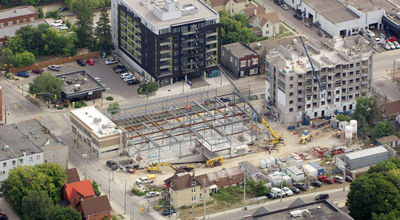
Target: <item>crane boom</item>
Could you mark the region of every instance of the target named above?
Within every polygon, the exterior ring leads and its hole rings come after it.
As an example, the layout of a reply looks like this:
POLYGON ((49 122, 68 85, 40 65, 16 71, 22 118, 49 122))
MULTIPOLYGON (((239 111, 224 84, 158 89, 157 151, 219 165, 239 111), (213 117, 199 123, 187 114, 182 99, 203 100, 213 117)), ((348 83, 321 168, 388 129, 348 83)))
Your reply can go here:
POLYGON ((241 99, 243 99, 248 106, 252 109, 253 114, 254 114, 260 119, 263 124, 269 131, 273 136, 275 138, 271 140, 269 140, 269 144, 274 145, 279 144, 277 143, 282 143, 284 142, 283 137, 282 135, 278 135, 269 125, 266 121, 257 111, 252 105, 250 102, 240 91, 230 78, 224 71, 220 66, 214 59, 215 58, 211 57, 214 63, 216 63, 217 66, 222 74, 227 78, 229 82, 234 88, 237 92, 241 99))

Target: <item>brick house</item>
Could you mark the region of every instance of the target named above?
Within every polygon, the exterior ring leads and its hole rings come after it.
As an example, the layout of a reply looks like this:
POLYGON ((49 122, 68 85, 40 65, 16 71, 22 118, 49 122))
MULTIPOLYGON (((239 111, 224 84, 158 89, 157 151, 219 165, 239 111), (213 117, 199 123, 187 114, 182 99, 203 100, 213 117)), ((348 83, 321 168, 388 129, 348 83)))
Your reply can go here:
POLYGON ((91 182, 89 179, 81 181, 70 183, 65 183, 63 188, 62 191, 62 198, 67 201, 68 201, 70 206, 74 208, 76 208, 80 201, 83 199, 93 198, 95 195, 91 182))
MULTIPOLYGON (((193 204, 198 204, 203 202, 204 188, 201 188, 201 182, 195 178, 194 174, 193 172, 193 176, 184 170, 185 169, 179 168, 173 176, 165 180, 164 181, 166 187, 167 187, 170 197, 170 202, 173 207, 178 208, 184 206, 190 206, 193 204)), ((207 187, 205 193, 207 196, 207 187)))
POLYGON ((91 198, 81 199, 80 203, 77 206, 77 210, 82 213, 83 219, 86 220, 103 220, 104 218, 111 219, 111 207, 107 195, 102 195, 104 196, 95 197, 91 198))
POLYGON ((80 180, 79 174, 76 168, 71 168, 66 170, 67 180, 67 184, 73 183, 75 182, 79 182, 80 180))
POLYGON ((400 100, 396 101, 390 102, 384 104, 382 107, 383 112, 387 117, 388 118, 396 118, 400 113, 400 100))
POLYGON ((232 72, 236 77, 241 78, 247 75, 249 76, 254 75, 260 74, 260 55, 253 49, 246 44, 241 42, 231 44, 227 45, 223 45, 221 48, 222 53, 221 60, 223 65, 232 71, 232 72))
POLYGON ((223 170, 220 170, 215 172, 201 175, 194 178, 200 182, 204 179, 208 188, 210 193, 214 193, 218 191, 216 190, 219 188, 236 185, 242 182, 243 182, 244 175, 240 167, 234 167, 223 170))

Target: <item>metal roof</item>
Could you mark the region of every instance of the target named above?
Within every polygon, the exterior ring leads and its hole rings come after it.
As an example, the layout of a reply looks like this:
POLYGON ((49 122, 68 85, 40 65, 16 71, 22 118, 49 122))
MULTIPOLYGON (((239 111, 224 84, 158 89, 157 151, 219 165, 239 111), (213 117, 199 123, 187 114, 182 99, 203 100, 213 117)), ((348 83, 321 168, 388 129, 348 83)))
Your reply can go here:
POLYGON ((26 7, 13 8, 2 10, 0 12, 0 16, 1 20, 3 20, 16 17, 24 16, 32 14, 36 14, 37 12, 38 11, 33 11, 34 9, 35 8, 31 6, 29 7, 24 6, 26 7))
POLYGON ((339 2, 335 0, 303 0, 303 2, 312 8, 321 15, 334 24, 336 24, 349 21, 358 19, 360 17, 359 16, 351 11, 345 6, 339 2))
POLYGON ((24 26, 30 25, 34 27, 38 27, 41 24, 49 24, 44 20, 38 20, 40 21, 36 21, 27 23, 21 23, 18 25, 9 26, 1 28, 0 29, 0 38, 4 38, 6 34, 8 37, 12 37, 15 36, 15 32, 19 29, 24 26))
POLYGON ((384 147, 380 146, 379 147, 375 147, 359 151, 346 154, 346 158, 348 158, 350 160, 352 160, 367 157, 369 156, 378 154, 383 153, 388 153, 388 152, 384 147))

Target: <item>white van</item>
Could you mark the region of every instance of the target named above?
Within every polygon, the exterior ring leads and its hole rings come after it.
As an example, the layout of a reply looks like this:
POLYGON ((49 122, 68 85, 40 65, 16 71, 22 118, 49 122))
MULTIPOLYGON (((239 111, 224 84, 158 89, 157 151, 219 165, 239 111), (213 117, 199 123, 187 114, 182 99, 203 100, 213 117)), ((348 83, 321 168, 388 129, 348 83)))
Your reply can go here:
POLYGON ((284 191, 282 192, 281 189, 275 187, 271 189, 271 193, 272 193, 278 196, 279 197, 281 196, 281 192, 282 193, 282 197, 284 197, 286 194, 284 191))

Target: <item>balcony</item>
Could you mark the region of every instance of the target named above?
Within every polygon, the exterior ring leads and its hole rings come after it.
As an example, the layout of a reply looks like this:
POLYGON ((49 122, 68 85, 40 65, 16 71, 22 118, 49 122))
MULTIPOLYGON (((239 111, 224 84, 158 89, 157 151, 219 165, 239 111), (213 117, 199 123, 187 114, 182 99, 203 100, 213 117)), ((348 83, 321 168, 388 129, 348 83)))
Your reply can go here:
POLYGON ((219 42, 216 40, 210 40, 212 41, 207 41, 206 44, 213 44, 219 42))
POLYGON ((212 33, 207 33, 206 36, 208 37, 213 36, 217 36, 218 32, 210 32, 212 33))
POLYGON ((188 35, 197 33, 197 31, 190 31, 186 32, 181 32, 181 35, 188 35))
POLYGON ((172 64, 168 63, 167 64, 161 65, 160 64, 160 69, 166 69, 172 67, 172 64))
POLYGON ((162 41, 164 42, 160 42, 160 46, 166 46, 172 44, 172 42, 170 41, 162 41))

